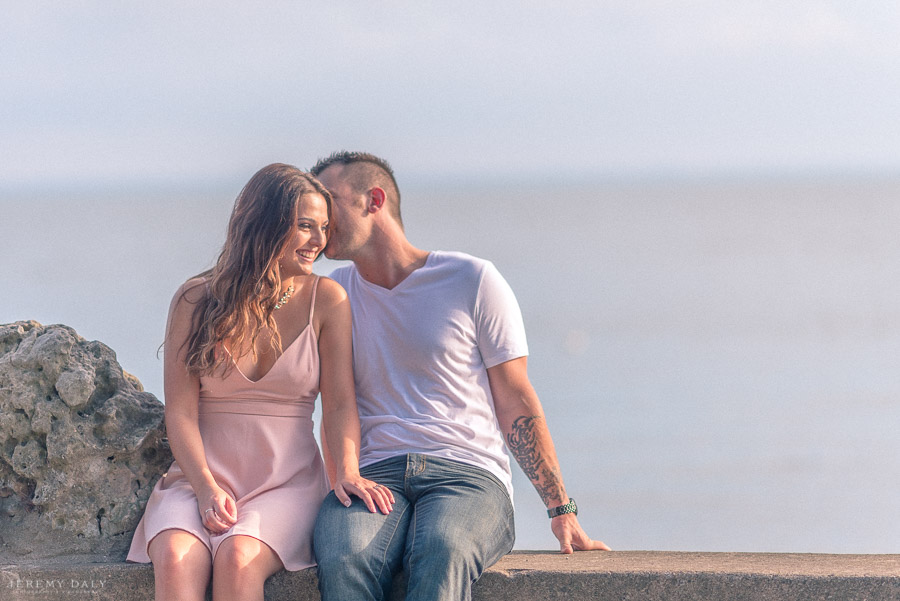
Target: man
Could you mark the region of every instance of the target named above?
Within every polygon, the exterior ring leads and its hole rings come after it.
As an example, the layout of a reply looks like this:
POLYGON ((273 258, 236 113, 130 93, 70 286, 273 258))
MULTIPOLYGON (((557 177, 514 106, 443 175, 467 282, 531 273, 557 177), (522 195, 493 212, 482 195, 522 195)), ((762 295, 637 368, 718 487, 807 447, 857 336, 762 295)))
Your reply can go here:
POLYGON ((360 464, 363 476, 389 488, 396 503, 388 515, 370 512, 360 500, 345 508, 331 493, 319 513, 315 536, 320 590, 325 601, 388 598, 393 574, 402 569, 408 574, 407 599, 469 600, 471 585, 483 571, 512 549, 514 532, 510 469, 504 442, 544 501, 563 554, 579 550, 609 550, 602 542, 591 540, 579 525, 574 502, 567 496, 541 404, 527 377, 527 348, 520 310, 510 288, 491 263, 461 253, 429 252, 416 248, 406 239, 400 213, 400 193, 389 164, 367 153, 340 152, 318 162, 311 170, 333 195, 331 231, 325 251, 327 258, 353 261, 330 275, 346 289, 352 306, 354 363, 362 436, 360 464))

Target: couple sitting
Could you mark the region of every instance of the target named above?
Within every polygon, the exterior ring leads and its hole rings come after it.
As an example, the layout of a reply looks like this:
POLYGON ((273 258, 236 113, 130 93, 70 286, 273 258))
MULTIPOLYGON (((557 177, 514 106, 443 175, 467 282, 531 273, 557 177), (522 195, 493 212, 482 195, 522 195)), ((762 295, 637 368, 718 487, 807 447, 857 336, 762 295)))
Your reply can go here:
POLYGON ((511 289, 491 263, 461 253, 420 251, 408 242, 400 218, 400 192, 388 163, 370 154, 341 152, 318 162, 311 175, 278 163, 255 173, 236 200, 223 250, 214 268, 186 282, 171 301, 164 349, 166 424, 175 462, 154 488, 127 559, 154 563, 156 599, 203 599, 211 577, 214 599, 262 599, 265 579, 281 569, 297 570, 318 564, 319 587, 324 600, 387 599, 395 572, 406 572, 408 599, 468 599, 472 582, 513 547, 514 528, 508 448, 543 499, 562 552, 608 548, 587 536, 577 521, 574 501, 567 496, 541 405, 527 377, 525 335, 520 311, 511 289), (324 279, 313 274, 313 262, 324 249, 326 257, 353 261, 324 279), (311 413, 321 391, 324 465, 313 436, 311 413))

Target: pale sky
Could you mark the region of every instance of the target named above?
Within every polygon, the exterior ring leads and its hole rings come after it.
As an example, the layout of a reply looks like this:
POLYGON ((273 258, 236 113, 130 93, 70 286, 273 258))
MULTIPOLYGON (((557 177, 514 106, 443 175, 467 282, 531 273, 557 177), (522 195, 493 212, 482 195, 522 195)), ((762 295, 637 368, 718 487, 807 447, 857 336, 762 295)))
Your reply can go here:
POLYGON ((354 2, 57 2, 1 0, 0 19, 0 187, 127 182, 242 181, 258 167, 277 160, 307 167, 318 157, 340 148, 367 150, 384 155, 407 177, 637 176, 659 174, 900 172, 900 2, 841 0, 554 1, 354 2))

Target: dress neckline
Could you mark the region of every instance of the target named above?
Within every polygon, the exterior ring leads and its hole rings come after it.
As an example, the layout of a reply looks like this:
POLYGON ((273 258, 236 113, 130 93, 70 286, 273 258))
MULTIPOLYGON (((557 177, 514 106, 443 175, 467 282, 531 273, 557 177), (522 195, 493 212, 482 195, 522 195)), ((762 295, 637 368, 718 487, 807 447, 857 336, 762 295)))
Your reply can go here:
POLYGON ((237 364, 232 354, 227 348, 224 349, 228 352, 232 365, 239 375, 245 380, 253 384, 258 384, 272 373, 279 364, 284 356, 288 354, 298 341, 301 338, 311 329, 312 324, 310 321, 306 326, 282 352, 276 359, 270 368, 259 378, 255 380, 251 379, 245 375, 237 364))
POLYGON ((306 334, 308 330, 312 329, 317 289, 320 277, 317 275, 313 275, 314 279, 310 298, 310 307, 307 325, 301 331, 291 342, 287 347, 283 348, 282 352, 275 360, 270 368, 259 378, 255 380, 249 378, 241 371, 229 349, 223 345, 231 360, 232 365, 241 377, 249 383, 256 384, 261 382, 276 368, 283 357, 294 347, 298 340, 306 334))

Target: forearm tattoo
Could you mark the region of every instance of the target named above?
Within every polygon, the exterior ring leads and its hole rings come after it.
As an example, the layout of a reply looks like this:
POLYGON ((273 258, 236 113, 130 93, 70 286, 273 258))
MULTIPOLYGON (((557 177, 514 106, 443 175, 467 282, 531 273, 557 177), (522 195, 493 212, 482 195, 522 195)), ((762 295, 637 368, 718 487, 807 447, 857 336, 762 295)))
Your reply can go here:
POLYGON ((536 428, 537 422, 543 418, 539 416, 520 416, 513 422, 511 431, 506 437, 508 447, 523 471, 535 487, 545 504, 555 501, 562 486, 559 470, 547 466, 538 448, 536 428))

